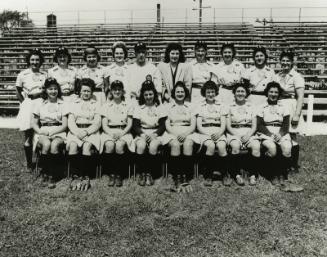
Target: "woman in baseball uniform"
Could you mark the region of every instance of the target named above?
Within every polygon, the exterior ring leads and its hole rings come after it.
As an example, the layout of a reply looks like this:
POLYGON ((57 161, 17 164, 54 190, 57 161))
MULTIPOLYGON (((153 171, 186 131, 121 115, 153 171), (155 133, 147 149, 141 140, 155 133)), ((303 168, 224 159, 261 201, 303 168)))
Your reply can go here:
POLYGON ((182 183, 186 183, 190 178, 191 171, 193 168, 193 140, 189 137, 194 133, 196 126, 196 117, 194 109, 190 103, 185 101, 189 96, 189 92, 184 82, 178 81, 172 90, 171 95, 174 100, 167 107, 167 118, 165 123, 166 125, 167 137, 170 148, 171 169, 173 172, 177 189, 182 183))
POLYGON ((153 82, 147 80, 142 84, 139 101, 139 105, 135 107, 133 118, 133 130, 136 136, 134 140, 136 147, 136 161, 139 172, 138 184, 141 186, 149 186, 153 185, 153 178, 154 172, 160 160, 158 155, 158 148, 166 141, 165 127, 166 113, 158 98, 158 93, 153 82))
POLYGON ((62 97, 65 102, 73 102, 78 97, 75 93, 75 86, 77 73, 77 69, 69 64, 71 63, 71 55, 66 47, 60 47, 56 49, 53 59, 53 61, 58 64, 52 68, 48 70, 48 76, 55 78, 61 87, 62 97))
POLYGON ((39 164, 42 169, 42 173, 46 176, 49 176, 50 187, 55 187, 54 180, 59 177, 57 167, 63 158, 60 154, 66 139, 66 135, 68 110, 61 97, 61 88, 58 82, 53 78, 46 78, 44 85, 44 91, 45 89, 43 100, 40 104, 36 105, 33 112, 34 116, 32 125, 35 132, 34 137, 34 148, 39 147, 41 152, 39 164))
POLYGON ((32 145, 33 133, 32 124, 33 112, 34 106, 42 102, 41 96, 43 91, 43 87, 45 80, 47 76, 46 72, 39 70, 44 61, 43 53, 37 48, 30 51, 27 56, 26 61, 28 68, 20 72, 17 77, 16 84, 16 90, 18 99, 20 103, 20 107, 19 112, 17 118, 17 122, 20 131, 24 131, 24 147, 26 160, 28 170, 32 169, 32 158, 33 152, 32 145))
POLYGON ((263 147, 267 150, 266 155, 265 166, 271 179, 273 185, 283 184, 287 174, 287 170, 290 164, 292 144, 289 132, 289 127, 290 119, 289 108, 281 101, 278 100, 282 94, 283 90, 278 82, 269 82, 265 90, 265 93, 267 97, 267 102, 260 109, 257 115, 258 132, 262 140, 263 147), (280 146, 282 152, 281 156, 277 154, 277 145, 280 146))
POLYGON ((96 158, 95 154, 100 151, 100 135, 99 130, 101 126, 100 103, 93 98, 93 91, 96 85, 94 81, 88 78, 84 78, 79 81, 78 92, 79 90, 79 97, 69 108, 68 125, 69 131, 67 137, 67 146, 71 167, 72 173, 80 177, 80 178, 77 184, 72 186, 72 189, 83 190, 87 190, 90 186, 89 176, 94 171, 96 158), (78 155, 80 151, 82 155, 78 155))
POLYGON ((197 107, 197 127, 198 133, 192 137, 195 143, 199 144, 202 149, 202 145, 206 149, 205 156, 202 163, 205 171, 204 176, 206 180, 205 184, 208 186, 212 186, 212 178, 213 172, 218 165, 224 173, 224 183, 226 186, 230 185, 230 176, 227 170, 227 152, 226 148, 227 140, 225 134, 226 126, 227 108, 219 101, 216 98, 219 92, 218 86, 212 81, 207 81, 201 89, 201 93, 204 99, 197 107), (219 157, 214 156, 217 149, 219 157))
POLYGON ((160 70, 163 84, 163 93, 162 91, 163 102, 170 102, 172 95, 172 91, 174 87, 178 81, 182 81, 185 85, 189 92, 191 90, 192 78, 192 71, 190 65, 185 63, 185 59, 182 47, 179 43, 170 43, 167 47, 165 53, 165 58, 163 63, 159 63, 158 68, 160 70))
POLYGON ((87 63, 79 69, 77 73, 77 78, 80 80, 84 78, 88 78, 93 80, 95 82, 95 86, 93 94, 93 97, 97 102, 98 100, 101 106, 106 100, 105 94, 108 90, 109 84, 107 71, 105 67, 99 64, 100 56, 96 47, 92 46, 88 46, 84 51, 84 61, 87 63))
POLYGON ((220 88, 218 97, 221 102, 229 104, 234 100, 234 96, 232 92, 233 86, 235 83, 240 82, 243 75, 245 71, 243 64, 239 61, 235 59, 236 53, 235 45, 228 43, 223 44, 220 52, 223 60, 219 62, 212 70, 212 74, 217 80, 217 82, 220 88))
POLYGON ((252 104, 256 106, 260 106, 266 102, 266 97, 264 94, 264 90, 267 84, 272 81, 276 80, 276 75, 273 69, 272 69, 267 66, 268 56, 266 49, 263 47, 256 47, 253 51, 252 56, 254 61, 254 65, 246 70, 243 78, 249 82, 250 86, 250 94, 248 99, 252 104))
POLYGON ((103 151, 103 165, 105 169, 110 175, 108 185, 118 187, 122 186, 122 178, 127 168, 128 159, 126 155, 126 150, 128 149, 132 152, 134 152, 133 145, 133 138, 130 132, 132 126, 133 108, 125 99, 124 85, 120 80, 114 80, 110 86, 110 90, 109 101, 104 104, 101 109, 103 133, 101 135, 101 152, 103 151))
MULTIPOLYGON (((258 174, 257 170, 260 163, 260 143, 259 138, 256 134, 257 126, 256 107, 250 102, 246 100, 250 92, 246 84, 242 83, 236 83, 233 89, 233 91, 235 98, 233 103, 228 107, 227 124, 227 142, 231 149, 230 162, 230 170, 235 179, 237 184, 243 186, 245 183, 240 172, 241 165, 249 163, 250 172, 249 185, 256 185, 256 177, 258 174), (250 159, 244 159, 240 152, 243 149, 249 149, 251 155, 250 159)), ((246 158, 250 158, 247 155, 246 158)))
POLYGON ((294 53, 290 51, 285 51, 280 54, 281 71, 277 75, 277 82, 279 83, 283 90, 281 97, 281 101, 289 108, 290 118, 290 127, 289 131, 292 139, 292 163, 291 167, 296 171, 298 170, 299 148, 299 145, 295 136, 299 133, 303 133, 305 129, 305 125, 302 113, 304 98, 305 82, 303 76, 295 70, 294 65, 294 53))

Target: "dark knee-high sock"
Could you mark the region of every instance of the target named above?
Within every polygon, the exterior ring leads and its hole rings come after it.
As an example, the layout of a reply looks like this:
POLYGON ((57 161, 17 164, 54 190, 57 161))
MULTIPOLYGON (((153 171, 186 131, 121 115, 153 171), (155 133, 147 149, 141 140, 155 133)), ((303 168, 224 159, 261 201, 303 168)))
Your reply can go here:
POLYGON ((259 173, 261 166, 261 157, 258 157, 251 155, 249 159, 250 161, 248 166, 249 168, 249 175, 251 176, 253 175, 258 176, 259 174, 259 173))
POLYGON ((49 173, 49 169, 50 165, 49 164, 50 158, 49 154, 41 154, 39 158, 39 165, 42 170, 42 173, 45 174, 50 175, 49 173))
POLYGON ((240 166, 241 158, 240 154, 231 154, 229 158, 229 172, 232 177, 236 177, 236 175, 240 174, 240 166))
POLYGON ((145 153, 143 154, 135 154, 135 160, 136 168, 136 172, 140 174, 141 173, 147 172, 146 171, 146 170, 148 163, 146 163, 147 159, 145 155, 148 155, 145 153))
POLYGON ((205 179, 207 178, 211 178, 212 176, 213 171, 215 167, 215 156, 211 156, 205 155, 203 158, 202 164, 203 170, 203 175, 205 179))
POLYGON ((289 157, 281 156, 281 166, 282 164, 281 170, 281 174, 286 180, 288 177, 289 168, 290 168, 292 164, 292 160, 291 157, 289 157))
POLYGON ((75 175, 80 176, 81 174, 81 169, 80 171, 81 165, 81 160, 82 160, 79 154, 72 154, 74 155, 69 155, 68 158, 70 165, 70 173, 71 175, 75 175))
POLYGON ((54 177, 55 178, 59 178, 61 174, 59 168, 62 163, 64 159, 62 155, 58 153, 59 154, 50 154, 50 165, 49 169, 50 175, 54 177))
POLYGON ((193 178, 194 165, 194 161, 193 156, 189 156, 183 155, 183 174, 186 174, 187 178, 189 179, 193 178))
POLYGON ((24 146, 24 150, 26 161, 27 168, 32 168, 32 163, 33 151, 33 147, 31 146, 24 146))
POLYGON ((115 168, 117 175, 120 175, 122 177, 126 176, 126 175, 128 164, 127 154, 125 153, 121 154, 116 154, 115 164, 115 168))
POLYGON ((224 175, 228 174, 230 173, 229 169, 230 163, 230 156, 228 155, 224 156, 218 156, 215 162, 216 166, 220 172, 224 175))
POLYGON ((170 156, 169 161, 169 167, 170 171, 173 176, 174 177, 175 177, 179 174, 181 173, 182 163, 181 163, 182 161, 182 157, 180 156, 170 156))
POLYGON ((104 153, 102 159, 102 163, 105 175, 106 174, 111 174, 114 170, 115 157, 114 155, 116 154, 112 153, 104 153))
POLYGON ((298 145, 294 145, 292 148, 292 155, 291 153, 292 157, 291 157, 292 159, 291 166, 295 168, 296 169, 298 169, 299 165, 298 160, 299 162, 299 158, 300 146, 298 145))

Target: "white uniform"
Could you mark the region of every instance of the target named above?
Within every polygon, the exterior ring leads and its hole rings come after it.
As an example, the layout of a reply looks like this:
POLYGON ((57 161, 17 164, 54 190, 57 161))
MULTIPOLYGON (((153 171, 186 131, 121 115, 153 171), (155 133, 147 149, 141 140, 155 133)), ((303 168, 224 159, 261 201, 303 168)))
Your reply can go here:
POLYGON ((77 70, 75 67, 69 66, 68 67, 64 69, 62 68, 58 65, 56 65, 56 66, 48 70, 48 76, 51 77, 55 78, 59 84, 61 88, 63 95, 68 95, 75 92, 74 91, 75 83, 77 75, 77 70))
POLYGON ((117 80, 121 81, 123 83, 125 91, 126 91, 127 83, 127 74, 128 66, 126 63, 122 66, 117 65, 116 63, 112 63, 112 64, 106 67, 106 73, 109 78, 110 85, 113 81, 117 80))
POLYGON ((216 66, 212 68, 211 72, 215 75, 218 81, 218 85, 222 80, 224 84, 220 86, 219 91, 218 100, 219 100, 224 103, 230 104, 234 100, 234 96, 232 92, 233 87, 234 83, 240 82, 243 75, 245 71, 244 65, 240 62, 237 60, 233 60, 231 64, 227 65, 224 61, 219 62, 216 66))
POLYGON ((248 98, 248 100, 256 106, 260 106, 266 102, 266 96, 264 95, 264 91, 266 87, 269 82, 276 81, 276 75, 273 69, 270 68, 266 66, 262 69, 258 69, 258 68, 254 66, 249 68, 248 68, 245 72, 243 77, 249 80, 252 86, 250 89, 251 93, 248 98))
MULTIPOLYGON (((296 111, 297 100, 296 99, 296 89, 305 88, 305 83, 304 79, 300 73, 296 72, 294 68, 287 74, 283 74, 285 73, 279 72, 277 75, 277 82, 280 84, 284 91, 281 102, 289 108, 290 117, 290 121, 291 121, 296 111)), ((299 122, 297 126, 293 126, 290 122, 290 133, 303 133, 305 130, 305 123, 302 115, 301 114, 299 122)))
MULTIPOLYGON (((195 59, 190 62, 190 64, 192 71, 192 91, 191 100, 193 103, 197 103, 202 102, 203 98, 201 94, 201 89, 204 83, 210 80, 211 75, 211 71, 214 67, 215 66, 212 62, 207 61, 203 63, 200 63, 195 59)), ((216 83, 218 82, 216 80, 213 76, 212 80, 216 83)))
POLYGON ((134 95, 135 96, 139 97, 141 88, 143 82, 146 81, 147 76, 151 76, 152 82, 153 82, 158 93, 162 93, 162 81, 160 72, 158 68, 153 64, 149 62, 145 62, 147 63, 143 66, 139 66, 136 62, 128 66, 127 75, 127 85, 125 88, 125 90, 128 96, 134 95))
POLYGON ((32 100, 33 96, 41 94, 43 90, 44 83, 47 77, 47 73, 45 71, 33 72, 30 68, 22 71, 18 74, 16 82, 16 88, 22 88, 22 94, 25 99, 20 105, 20 109, 17 118, 17 123, 21 132, 33 128, 31 123, 33 115, 32 115, 35 105, 41 103, 43 99, 39 98, 32 100))

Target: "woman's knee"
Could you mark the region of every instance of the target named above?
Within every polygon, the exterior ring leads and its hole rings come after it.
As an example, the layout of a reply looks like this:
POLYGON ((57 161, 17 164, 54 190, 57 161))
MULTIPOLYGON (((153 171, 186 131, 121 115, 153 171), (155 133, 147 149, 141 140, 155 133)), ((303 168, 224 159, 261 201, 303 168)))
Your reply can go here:
POLYGON ((104 149, 105 153, 113 153, 115 145, 116 144, 112 141, 106 141, 104 145, 104 149))
POLYGON ((206 147, 206 155, 214 155, 215 149, 215 143, 211 140, 207 140, 204 144, 206 147))
POLYGON ((282 155, 286 157, 291 157, 291 153, 292 145, 290 141, 284 141, 281 143, 281 147, 282 155))
POLYGON ((64 143, 63 139, 59 138, 55 138, 51 143, 51 147, 50 152, 53 154, 55 154, 59 153, 60 149, 63 145, 64 143))
POLYGON ((178 140, 171 140, 169 143, 170 148, 171 150, 171 154, 172 156, 176 156, 180 155, 180 144, 178 140))
POLYGON ((88 142, 84 142, 82 149, 82 154, 84 155, 88 155, 88 156, 92 154, 92 144, 88 142))
POLYGON ((78 153, 78 146, 76 142, 70 142, 68 146, 68 151, 69 155, 79 154, 78 153))
POLYGON ((220 142, 217 142, 216 146, 217 144, 217 147, 219 156, 223 156, 222 157, 227 155, 226 142, 222 141, 218 141, 220 142))
POLYGON ((50 140, 46 138, 43 138, 39 140, 39 145, 41 146, 41 150, 42 154, 47 154, 50 150, 51 144, 50 140))
POLYGON ((263 142, 263 146, 265 147, 267 151, 267 155, 271 157, 272 157, 276 156, 277 152, 277 148, 276 144, 272 141, 269 141, 267 140, 263 142))
POLYGON ((123 154, 125 151, 126 142, 122 140, 118 140, 118 142, 117 140, 115 144, 116 152, 116 153, 121 154, 123 154))
POLYGON ((149 152, 152 156, 153 155, 157 154, 158 150, 158 149, 161 144, 159 140, 152 140, 149 145, 149 152))
POLYGON ((137 154, 143 154, 145 151, 147 145, 145 140, 143 139, 139 139, 138 141, 137 139, 136 146, 136 150, 137 154))
POLYGON ((248 148, 252 149, 251 150, 251 152, 252 156, 259 157, 260 157, 261 152, 260 151, 261 146, 259 141, 258 140, 254 140, 249 144, 248 148))
POLYGON ((232 154, 236 155, 234 154, 239 154, 240 152, 241 144, 240 142, 236 140, 232 140, 229 145, 230 145, 232 153, 232 154))
POLYGON ((193 151, 193 146, 194 144, 192 140, 188 139, 186 139, 183 144, 183 151, 184 155, 188 155, 188 156, 192 155, 193 151))

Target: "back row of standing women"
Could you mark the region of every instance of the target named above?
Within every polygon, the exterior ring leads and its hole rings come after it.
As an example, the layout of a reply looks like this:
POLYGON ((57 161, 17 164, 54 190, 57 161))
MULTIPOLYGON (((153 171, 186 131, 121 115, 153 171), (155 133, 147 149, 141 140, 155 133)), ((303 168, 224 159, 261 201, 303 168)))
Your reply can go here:
MULTIPOLYGON (((173 158, 180 155, 182 145, 184 160, 190 160, 194 142, 206 147, 206 154, 208 158, 204 163, 208 170, 214 170, 212 157, 216 147, 222 159, 227 156, 226 147, 227 142, 231 146, 233 158, 237 156, 242 146, 252 148, 253 159, 260 156, 260 144, 258 138, 253 141, 258 125, 253 109, 261 105, 262 128, 267 128, 264 123, 268 121, 273 132, 263 129, 263 134, 269 137, 270 141, 266 138, 265 146, 273 157, 276 153, 276 146, 271 141, 282 145, 283 155, 289 158, 291 154, 290 150, 293 144, 293 166, 297 164, 298 146, 295 140, 295 132, 300 120, 304 93, 304 79, 293 68, 294 55, 290 52, 283 52, 280 57, 282 71, 277 74, 267 66, 267 54, 264 48, 256 48, 253 52, 254 66, 246 70, 242 64, 234 59, 236 51, 232 44, 224 44, 221 49, 222 61, 218 65, 214 65, 206 60, 207 47, 204 42, 198 42, 195 46, 195 60, 186 64, 181 45, 173 43, 168 45, 165 54, 165 60, 156 67, 146 60, 146 46, 141 42, 134 47, 136 59, 134 64, 126 65, 127 49, 120 41, 113 46, 114 63, 106 67, 99 65, 100 57, 95 47, 87 47, 84 52, 85 66, 78 70, 70 66, 71 57, 67 49, 62 47, 57 49, 53 60, 59 64, 45 73, 39 69, 44 60, 40 50, 32 50, 26 59, 30 68, 21 72, 17 79, 17 90, 19 99, 22 103, 18 117, 21 130, 25 131, 25 140, 24 145, 28 165, 31 166, 31 152, 33 133, 32 126, 37 133, 49 125, 49 115, 45 113, 45 126, 39 126, 30 121, 31 113, 42 124, 41 110, 59 110, 53 107, 43 108, 50 104, 50 91, 45 90, 48 101, 40 99, 46 77, 55 78, 55 83, 48 78, 45 88, 58 84, 64 100, 66 104, 66 114, 70 113, 68 120, 68 126, 71 131, 66 140, 77 144, 69 148, 69 154, 74 157, 78 152, 78 147, 82 147, 85 155, 90 155, 92 146, 99 150, 111 155, 106 163, 118 163, 126 144, 136 150, 138 163, 142 166, 145 162, 143 154, 147 148, 153 163, 159 146, 163 144, 169 144, 171 148, 171 166, 180 167, 180 158, 173 158), (87 122, 89 117, 95 118, 99 115, 98 120, 102 120, 104 134, 99 141, 93 135, 99 129, 87 122), (169 102, 168 113, 160 108, 153 109, 147 100, 156 106, 161 102, 169 102), (126 109, 114 104, 116 100, 125 98, 126 109), (275 99, 267 102, 266 97, 275 87, 275 99), (128 128, 132 127, 132 119, 135 138, 128 136, 128 128), (231 138, 225 138, 225 126, 226 125, 231 138), (273 103, 273 107, 267 107, 267 112, 262 105, 273 103), (121 120, 124 112, 130 119, 121 120), (89 92, 83 92, 83 86, 89 87, 89 92), (85 144, 85 137, 94 137, 85 144), (126 108, 130 99, 132 108, 126 108), (120 130, 114 134, 110 129, 120 130), (137 99, 141 105, 133 104, 137 99), (277 132, 273 127, 279 128, 281 133, 277 132), (285 124, 290 126, 291 130, 285 128, 285 124), (74 94, 77 90, 80 97, 74 94), (181 116, 189 116, 186 120, 181 116), (107 102, 108 94, 111 101, 107 102), (194 134, 196 126, 198 133, 194 134), (279 96, 282 100, 277 103, 279 96), (90 100, 87 105, 83 102, 90 100)), ((141 174, 140 184, 152 184, 152 177, 150 173, 141 174)), ((55 136, 55 146, 49 146, 53 155, 58 154, 58 142, 60 137, 55 136)), ((120 176, 112 176, 113 183, 121 184, 120 176)), ((63 132, 64 122, 60 121, 60 128, 54 134, 63 132)), ((178 182, 188 179, 180 174, 176 178, 178 182)), ((236 174, 236 183, 243 184, 242 178, 236 174)), ((255 185, 255 173, 250 178, 250 183, 255 185)), ((209 185, 211 175, 207 175, 209 185)), ((227 162, 222 160, 221 165, 227 162)), ((152 168, 144 167, 144 170, 152 168)))

